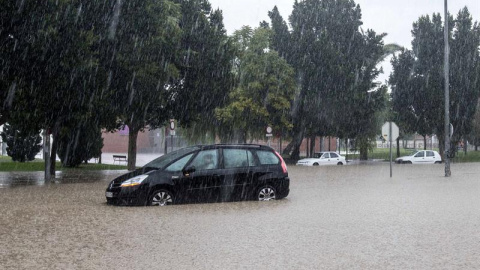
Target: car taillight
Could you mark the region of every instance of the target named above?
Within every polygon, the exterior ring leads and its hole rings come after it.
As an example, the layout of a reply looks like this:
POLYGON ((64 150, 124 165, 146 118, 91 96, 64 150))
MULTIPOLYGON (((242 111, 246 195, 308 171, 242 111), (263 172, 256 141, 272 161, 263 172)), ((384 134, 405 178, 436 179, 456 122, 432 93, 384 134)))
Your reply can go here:
POLYGON ((275 151, 275 153, 280 160, 281 160, 281 164, 283 172, 284 173, 286 174, 287 172, 287 166, 282 157, 279 153, 275 151))

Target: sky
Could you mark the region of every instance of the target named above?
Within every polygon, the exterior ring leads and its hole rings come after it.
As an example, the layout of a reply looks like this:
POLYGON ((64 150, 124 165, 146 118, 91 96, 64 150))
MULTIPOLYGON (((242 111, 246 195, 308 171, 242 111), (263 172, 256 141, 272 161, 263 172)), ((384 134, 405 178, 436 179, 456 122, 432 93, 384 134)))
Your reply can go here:
MULTIPOLYGON (((385 44, 394 43, 404 47, 411 48, 411 35, 412 25, 420 16, 428 14, 439 13, 444 14, 444 0, 355 0, 355 3, 360 5, 362 12, 363 30, 372 29, 379 33, 388 33, 384 39, 385 44)), ((274 6, 277 6, 283 18, 288 22, 288 18, 292 10, 294 0, 210 0, 213 9, 218 8, 222 10, 224 17, 224 23, 229 35, 240 28, 245 25, 249 25, 256 28, 262 20, 269 22, 268 11, 272 10, 274 6)), ((480 20, 480 0, 465 0, 455 1, 449 0, 448 7, 450 13, 456 16, 459 10, 465 6, 467 6, 475 22, 480 20)), ((384 83, 391 71, 391 66, 388 59, 382 66, 385 72, 377 79, 384 83)))

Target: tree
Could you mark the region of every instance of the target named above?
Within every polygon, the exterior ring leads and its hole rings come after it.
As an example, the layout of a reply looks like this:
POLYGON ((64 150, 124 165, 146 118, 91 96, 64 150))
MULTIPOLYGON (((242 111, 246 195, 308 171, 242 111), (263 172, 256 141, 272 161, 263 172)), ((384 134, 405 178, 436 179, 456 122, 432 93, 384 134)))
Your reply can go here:
POLYGON ((369 107, 356 105, 379 100, 379 106, 372 106, 377 109, 384 106, 382 90, 369 95, 370 90, 379 87, 372 82, 381 71, 376 69, 376 63, 384 56, 383 41, 383 35, 378 35, 370 29, 365 33, 360 29, 361 23, 361 12, 360 7, 350 0, 330 0, 326 1, 312 0, 307 0, 299 2, 295 1, 292 13, 289 18, 291 27, 290 36, 285 31, 285 25, 275 9, 270 13, 274 32, 278 40, 288 40, 287 48, 281 41, 277 41, 273 44, 295 69, 298 91, 292 109, 292 117, 295 124, 293 128, 293 139, 289 146, 285 149, 284 154, 290 154, 292 158, 298 159, 300 145, 305 135, 363 136, 369 133, 357 126, 360 121, 352 121, 350 116, 366 117, 365 121, 374 123, 375 112, 370 111, 369 107), (367 109, 356 114, 350 114, 356 107, 367 109), (379 98, 371 98, 377 94, 379 98), (345 107, 353 109, 345 111, 345 107))
POLYGON ((181 33, 178 23, 180 16, 180 6, 168 0, 137 0, 127 1, 117 0, 111 14, 109 37, 103 45, 102 64, 108 72, 108 86, 112 108, 120 123, 129 127, 128 157, 128 170, 134 170, 136 162, 136 144, 138 133, 147 127, 154 128, 164 124, 169 117, 167 105, 172 96, 169 86, 169 81, 178 76, 179 72, 175 64, 178 51, 177 46, 181 33))
POLYGON ((100 157, 103 144, 102 132, 97 123, 91 122, 86 123, 78 123, 73 127, 64 127, 60 133, 59 151, 59 156, 64 167, 76 167, 83 162, 86 163, 92 158, 96 158, 100 157))
POLYGON ((469 135, 467 139, 468 139, 469 143, 475 146, 475 151, 478 151, 478 147, 480 144, 480 99, 479 97, 477 104, 476 112, 472 121, 472 130, 469 135))
POLYGON ((21 131, 14 126, 8 124, 4 124, 4 130, 1 134, 2 140, 7 143, 7 154, 11 157, 13 161, 25 162, 26 161, 31 161, 35 159, 36 154, 38 154, 42 148, 41 139, 39 131, 35 132, 21 131))
MULTIPOLYGON (((424 136, 435 133, 442 142, 444 137, 444 112, 442 104, 444 104, 444 80, 443 67, 444 45, 442 17, 438 14, 433 14, 431 20, 428 15, 420 17, 413 25, 412 34, 414 38, 412 42, 412 51, 404 50, 398 57, 392 60, 394 71, 390 78, 389 82, 392 86, 392 94, 394 109, 399 117, 401 125, 406 129, 416 132, 424 136)), ((452 29, 450 39, 451 48, 450 61, 451 65, 450 82, 450 122, 455 126, 455 132, 451 142, 451 153, 455 153, 454 148, 460 140, 470 133, 473 115, 475 111, 480 88, 479 55, 478 47, 480 46, 479 36, 480 32, 478 24, 473 22, 468 10, 464 8, 459 13, 455 21, 450 17, 452 29)), ((440 143, 440 151, 443 156, 444 146, 440 143)))
POLYGON ((181 18, 178 24, 182 30, 182 36, 178 45, 180 49, 179 56, 175 63, 179 70, 179 76, 171 82, 170 88, 175 98, 170 100, 171 118, 176 118, 182 127, 189 128, 191 137, 209 137, 214 136, 220 123, 215 116, 215 108, 225 105, 226 97, 231 90, 233 85, 232 62, 234 50, 226 32, 223 22, 223 16, 221 10, 212 10, 208 0, 174 0, 181 5, 181 18))
POLYGON ((2 56, 6 55, 5 66, 2 66, 2 88, 9 84, 8 104, 6 112, 2 110, 2 116, 6 115, 24 128, 37 130, 41 128, 52 134, 53 138, 51 159, 46 165, 51 163, 50 172, 54 176, 56 153, 60 129, 70 121, 76 121, 99 110, 98 101, 104 92, 102 70, 97 61, 105 17, 110 6, 105 2, 94 1, 86 3, 80 0, 58 1, 23 1, 10 4, 5 1, 1 1, 2 19, 1 44, 2 56))
POLYGON ((472 18, 466 6, 457 15, 453 31, 453 39, 451 45, 451 60, 450 69, 452 70, 450 78, 451 99, 450 114, 450 122, 453 124, 455 131, 451 139, 451 146, 450 153, 455 153, 458 143, 466 138, 472 131, 472 120, 475 114, 477 106, 477 100, 480 94, 480 26, 476 21, 474 24, 472 18))
POLYGON ((235 140, 239 142, 245 143, 248 137, 253 138, 263 138, 265 128, 270 125, 274 130, 281 131, 292 129, 289 110, 295 93, 294 71, 284 59, 280 57, 276 51, 269 49, 272 31, 268 28, 260 27, 252 31, 249 27, 245 27, 233 34, 234 43, 238 50, 235 71, 237 84, 234 90, 230 93, 227 105, 216 110, 218 119, 225 125, 231 127, 233 131, 230 135, 235 135, 223 139, 227 141, 235 140))

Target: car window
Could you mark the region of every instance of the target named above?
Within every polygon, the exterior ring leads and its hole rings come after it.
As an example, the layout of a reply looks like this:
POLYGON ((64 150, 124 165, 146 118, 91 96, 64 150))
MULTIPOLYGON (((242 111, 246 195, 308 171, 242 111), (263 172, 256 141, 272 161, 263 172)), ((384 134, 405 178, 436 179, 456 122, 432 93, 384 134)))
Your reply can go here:
POLYGON ((329 153, 325 153, 322 157, 323 158, 330 158, 330 154, 329 153))
POLYGON ((433 151, 427 151, 426 154, 427 157, 434 157, 435 155, 433 151))
POLYGON ((335 153, 330 153, 330 157, 332 158, 336 158, 339 156, 335 153))
POLYGON ((279 159, 278 158, 273 152, 269 151, 258 151, 256 152, 259 159, 261 165, 274 165, 279 163, 279 159))
POLYGON ((244 149, 223 149, 224 167, 227 168, 247 167, 249 166, 248 155, 248 151, 244 149))
POLYGON ((314 156, 314 158, 321 158, 321 157, 323 153, 315 153, 314 156))
POLYGON ((414 157, 424 157, 424 152, 422 151, 420 152, 418 152, 417 155, 416 153, 414 157))
POLYGON ((196 157, 194 159, 190 165, 195 166, 196 170, 206 170, 217 169, 218 167, 218 150, 216 149, 211 149, 213 150, 208 150, 200 151, 196 157))
POLYGON ((250 150, 246 150, 247 154, 248 162, 249 166, 255 166, 257 165, 254 157, 252 152, 250 150))
POLYGON ((193 155, 193 153, 192 153, 176 161, 170 165, 165 169, 165 171, 172 172, 177 172, 182 170, 193 155))
POLYGON ((195 151, 198 150, 198 147, 187 147, 167 154, 160 157, 146 164, 144 167, 150 167, 160 169, 167 165, 176 159, 190 152, 190 153, 195 151))

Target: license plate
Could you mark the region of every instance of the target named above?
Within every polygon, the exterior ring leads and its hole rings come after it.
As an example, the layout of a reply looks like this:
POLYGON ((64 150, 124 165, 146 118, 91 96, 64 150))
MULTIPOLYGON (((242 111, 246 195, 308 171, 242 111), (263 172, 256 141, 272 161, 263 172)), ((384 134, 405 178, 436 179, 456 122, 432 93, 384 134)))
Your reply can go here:
POLYGON ((106 192, 106 194, 105 194, 107 198, 112 198, 113 196, 113 192, 106 192))

